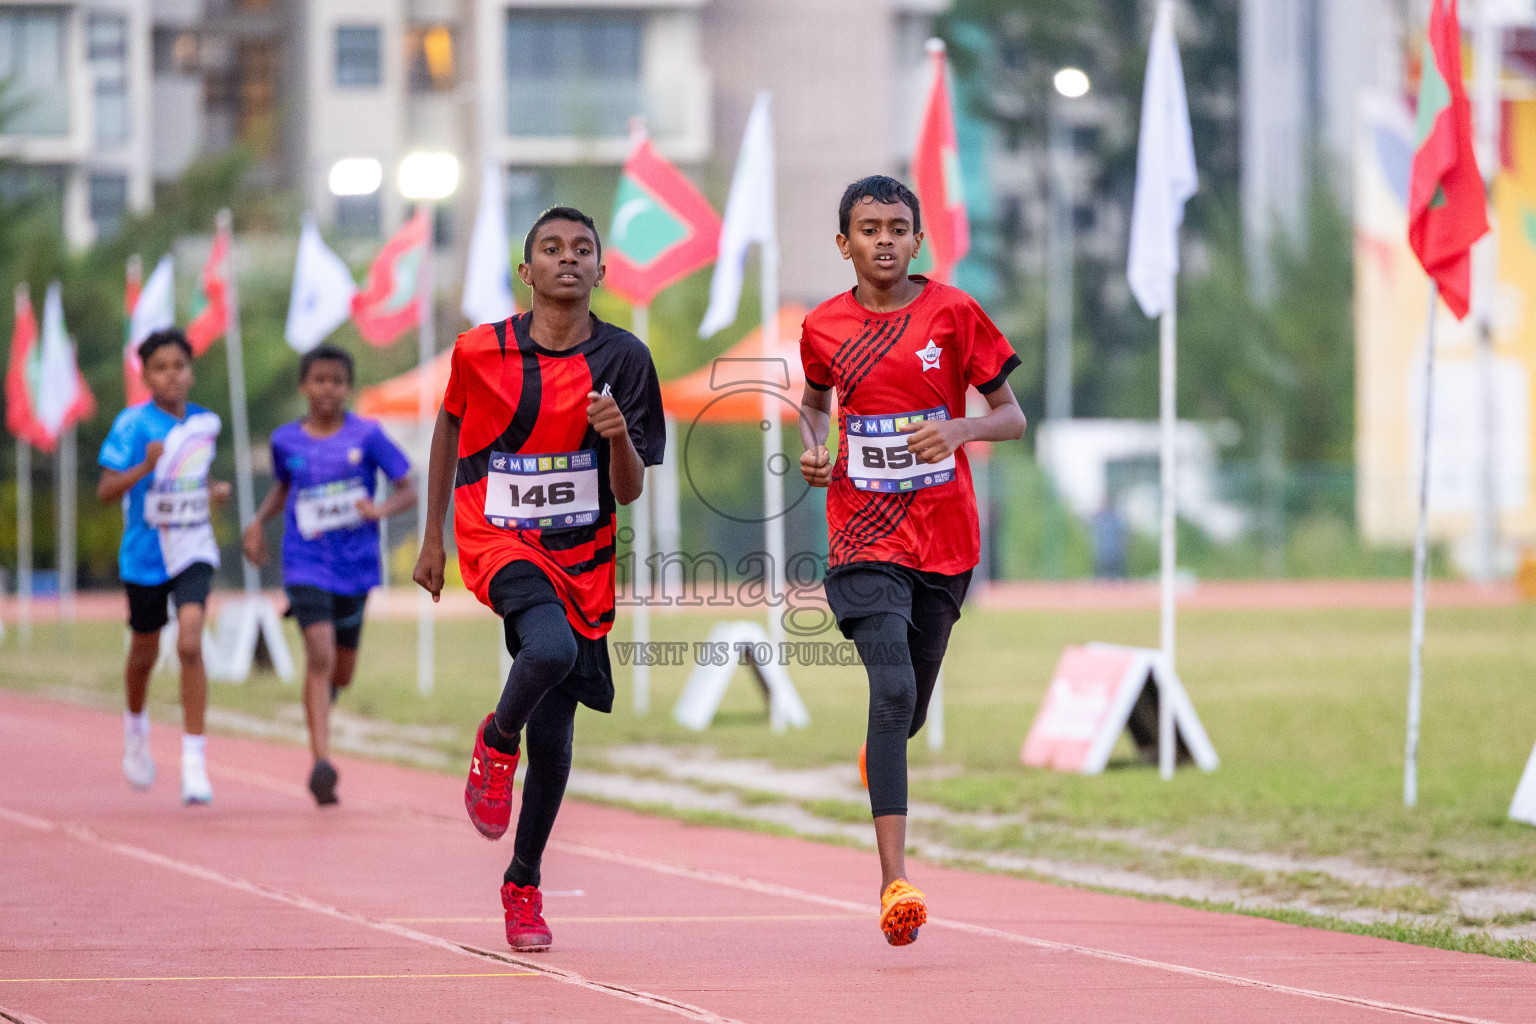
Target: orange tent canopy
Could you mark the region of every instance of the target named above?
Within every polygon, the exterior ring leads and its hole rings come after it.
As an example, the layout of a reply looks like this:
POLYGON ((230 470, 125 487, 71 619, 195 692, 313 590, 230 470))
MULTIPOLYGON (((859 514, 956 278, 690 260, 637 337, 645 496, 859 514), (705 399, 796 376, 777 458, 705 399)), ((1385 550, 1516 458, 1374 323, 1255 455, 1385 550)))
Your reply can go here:
POLYGON ((782 397, 780 421, 797 422, 804 380, 799 350, 800 326, 807 312, 802 306, 781 306, 778 319, 779 347, 772 355, 764 354, 761 327, 753 330, 741 341, 708 364, 680 378, 661 384, 665 412, 677 420, 711 423, 756 423, 763 419, 763 392, 782 397))
MULTIPOLYGON (((362 390, 359 394, 355 408, 357 415, 375 419, 393 419, 414 420, 418 419, 420 367, 416 367, 400 375, 362 390)), ((451 368, 452 348, 438 355, 428 366, 435 402, 440 402, 446 391, 451 368)))

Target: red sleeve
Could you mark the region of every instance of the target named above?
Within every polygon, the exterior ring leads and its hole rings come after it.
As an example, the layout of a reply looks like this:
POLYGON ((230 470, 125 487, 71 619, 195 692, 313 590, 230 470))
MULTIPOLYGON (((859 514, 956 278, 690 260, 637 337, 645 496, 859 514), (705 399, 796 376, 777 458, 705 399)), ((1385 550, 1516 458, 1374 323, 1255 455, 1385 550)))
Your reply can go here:
POLYGON ((817 344, 812 330, 809 325, 809 314, 802 322, 800 350, 804 375, 807 383, 817 390, 825 391, 831 388, 833 383, 831 368, 817 344))
POLYGON ((967 355, 966 368, 966 382, 985 395, 1002 386, 1011 372, 1020 364, 1020 360, 1005 337, 981 307, 969 296, 964 296, 962 302, 954 308, 956 334, 964 340, 967 355))
POLYGON ((454 348, 450 364, 450 374, 442 406, 449 414, 457 419, 463 419, 466 403, 460 369, 460 356, 463 349, 462 342, 465 337, 461 334, 454 348))

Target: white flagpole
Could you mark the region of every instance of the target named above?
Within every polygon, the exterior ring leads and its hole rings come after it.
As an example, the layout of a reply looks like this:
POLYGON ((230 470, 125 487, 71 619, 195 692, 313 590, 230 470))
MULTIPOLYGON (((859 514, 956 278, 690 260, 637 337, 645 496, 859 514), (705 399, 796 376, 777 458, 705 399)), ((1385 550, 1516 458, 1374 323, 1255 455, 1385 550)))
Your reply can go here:
MULTIPOLYGON (((765 542, 771 576, 767 631, 775 647, 784 637, 783 625, 775 603, 784 592, 784 551, 785 547, 783 473, 774 471, 784 461, 781 419, 783 404, 780 398, 766 390, 763 395, 764 467, 763 474, 764 490, 765 542)), ((776 233, 761 244, 761 268, 762 340, 764 359, 779 359, 779 304, 778 287, 779 251, 776 233)))
MULTIPOLYGON (((242 533, 254 521, 255 515, 253 472, 250 448, 247 393, 243 363, 243 353, 231 212, 223 208, 217 214, 216 231, 227 235, 230 244, 225 256, 224 276, 228 319, 225 334, 231 401, 231 424, 235 457, 237 510, 242 533)), ((258 568, 241 554, 244 591, 247 600, 257 599, 260 589, 260 577, 258 568)))
MULTIPOLYGON (((422 496, 418 521, 418 547, 423 542, 427 523, 425 498, 430 492, 428 483, 431 440, 436 414, 431 376, 431 365, 435 355, 433 290, 435 262, 434 211, 432 204, 424 202, 421 208, 427 218, 427 233, 419 271, 419 354, 418 431, 420 439, 420 455, 418 463, 418 492, 422 496)), ((431 695, 434 687, 434 626, 432 597, 425 589, 417 588, 418 622, 417 669, 419 695, 431 695)))
POLYGON ((17 582, 17 628, 19 645, 24 650, 30 650, 32 642, 33 549, 31 445, 27 440, 17 437, 16 443, 17 487, 17 533, 18 555, 17 582))
POLYGON ((61 641, 68 643, 68 632, 75 619, 75 589, 77 518, 77 480, 78 438, 76 426, 72 423, 61 435, 57 464, 56 496, 58 508, 56 529, 60 635, 61 641))
POLYGON ((1425 629, 1426 579, 1430 461, 1432 439, 1433 383, 1435 328, 1438 305, 1438 286, 1431 280, 1429 296, 1428 323, 1422 380, 1423 392, 1421 409, 1423 418, 1421 440, 1417 525, 1415 538, 1410 663, 1404 784, 1404 805, 1410 808, 1416 807, 1418 792, 1418 769, 1417 760, 1421 711, 1422 671, 1422 651, 1425 629))
MULTIPOLYGON (((1176 302, 1171 300, 1160 318, 1161 508, 1161 547, 1160 570, 1161 596, 1161 652, 1167 671, 1174 671, 1176 647, 1176 524, 1177 496, 1176 451, 1176 302)), ((1159 763, 1161 777, 1166 780, 1174 776, 1176 743, 1172 702, 1159 693, 1159 763)), ((1176 296, 1176 277, 1170 284, 1169 296, 1176 296)))
MULTIPOLYGON (((651 639, 649 598, 651 589, 650 568, 647 561, 653 549, 651 471, 645 470, 645 487, 638 500, 630 505, 633 535, 631 547, 634 558, 634 568, 631 582, 633 647, 634 653, 632 662, 633 710, 636 716, 646 716, 650 703, 650 667, 645 652, 651 639)), ((633 309, 633 334, 649 347, 649 305, 641 304, 633 309)))

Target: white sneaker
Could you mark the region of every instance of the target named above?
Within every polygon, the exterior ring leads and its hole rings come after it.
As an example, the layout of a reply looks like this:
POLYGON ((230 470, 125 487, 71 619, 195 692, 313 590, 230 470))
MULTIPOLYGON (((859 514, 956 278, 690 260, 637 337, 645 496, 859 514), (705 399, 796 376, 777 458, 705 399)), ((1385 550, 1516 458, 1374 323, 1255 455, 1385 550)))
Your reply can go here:
POLYGON ((204 759, 182 756, 182 800, 185 805, 205 805, 211 803, 213 794, 204 759))
POLYGON ((123 772, 132 787, 139 790, 146 790, 150 788, 155 778, 155 766, 147 736, 131 733, 125 733, 123 763, 123 772))

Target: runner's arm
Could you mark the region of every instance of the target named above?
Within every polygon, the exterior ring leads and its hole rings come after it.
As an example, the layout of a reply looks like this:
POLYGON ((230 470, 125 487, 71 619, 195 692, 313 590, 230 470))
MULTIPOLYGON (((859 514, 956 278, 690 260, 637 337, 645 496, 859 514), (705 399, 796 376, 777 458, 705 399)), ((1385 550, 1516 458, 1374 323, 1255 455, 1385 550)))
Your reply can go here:
POLYGON ((616 501, 622 505, 628 505, 639 497, 643 488, 644 464, 629 434, 627 422, 614 397, 608 393, 600 394, 594 391, 588 394, 589 404, 587 412, 589 423, 596 432, 608 440, 610 445, 610 461, 609 472, 610 488, 616 501))
POLYGON ((98 499, 105 503, 111 503, 117 501, 145 477, 152 473, 163 451, 163 441, 150 441, 147 446, 144 461, 124 471, 119 471, 103 467, 97 489, 98 499))
POLYGON ((392 482, 392 492, 388 498, 381 503, 375 504, 369 499, 361 499, 356 505, 364 518, 373 521, 389 518, 414 506, 417 502, 418 498, 410 473, 392 482))
POLYGON ((432 595, 434 601, 439 600, 444 581, 446 558, 443 533, 457 470, 460 419, 449 414, 445 408, 440 408, 434 429, 430 451, 427 496, 427 515, 422 546, 412 579, 432 595))
POLYGON ((825 487, 829 485, 831 476, 831 460, 826 444, 830 434, 831 409, 832 393, 830 389, 817 389, 807 382, 803 391, 799 428, 804 451, 801 457, 801 473, 810 486, 825 487))
POLYGON ((997 441, 1016 440, 1022 437, 1026 426, 1026 419, 1011 388, 1005 384, 984 395, 991 409, 985 416, 945 420, 931 420, 902 430, 909 434, 908 449, 925 463, 941 462, 969 441, 997 441))
POLYGON ((263 531, 263 524, 275 517, 286 504, 290 488, 289 483, 277 480, 269 490, 262 503, 255 513, 255 518, 242 534, 242 549, 245 556, 252 563, 259 566, 265 565, 269 558, 263 531))

